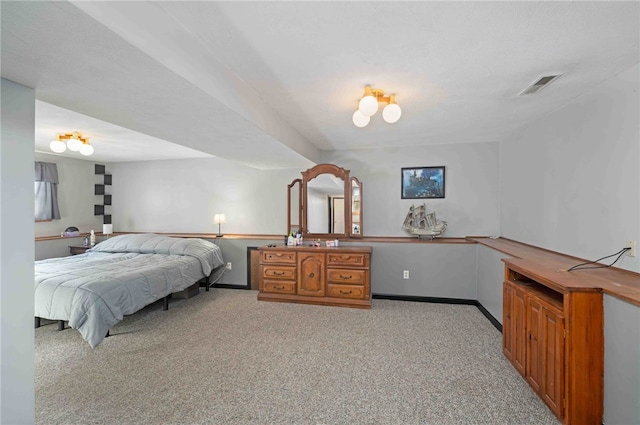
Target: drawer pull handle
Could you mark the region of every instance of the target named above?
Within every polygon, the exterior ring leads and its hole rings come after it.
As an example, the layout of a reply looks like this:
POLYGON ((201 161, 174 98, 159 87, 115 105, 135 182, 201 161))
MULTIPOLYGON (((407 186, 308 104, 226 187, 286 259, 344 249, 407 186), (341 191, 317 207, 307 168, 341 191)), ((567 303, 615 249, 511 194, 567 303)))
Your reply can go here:
POLYGON ((347 260, 351 258, 351 256, 349 255, 342 255, 341 254, 340 259, 345 260, 347 260))
POLYGON ((347 291, 349 292, 341 290, 339 292, 344 295, 352 294, 352 290, 347 291))
POLYGON ((280 272, 274 271, 272 272, 274 276, 284 276, 285 274, 285 272, 280 272))
POLYGON ((313 278, 315 275, 313 272, 309 274, 309 278, 313 278))
POLYGON ((274 289, 279 290, 283 290, 286 288, 283 286, 274 286, 274 289))
POLYGON ((344 280, 347 280, 352 279, 352 275, 347 276, 343 276, 345 275, 340 274, 340 278, 344 280))

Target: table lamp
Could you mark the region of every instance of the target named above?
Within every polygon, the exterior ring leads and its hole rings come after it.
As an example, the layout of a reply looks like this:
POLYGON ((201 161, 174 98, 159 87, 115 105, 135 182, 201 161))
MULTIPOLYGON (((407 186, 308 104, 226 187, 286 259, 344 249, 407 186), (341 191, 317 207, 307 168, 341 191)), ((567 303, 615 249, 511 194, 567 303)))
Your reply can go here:
POLYGON ((108 240, 109 235, 113 233, 113 225, 111 224, 103 224, 103 234, 106 235, 106 236, 108 240))
POLYGON ((224 235, 221 233, 221 229, 220 226, 222 223, 226 223, 226 219, 225 214, 221 214, 219 213, 214 215, 214 222, 216 225, 217 223, 219 228, 218 233, 216 236, 218 237, 222 237, 224 235))

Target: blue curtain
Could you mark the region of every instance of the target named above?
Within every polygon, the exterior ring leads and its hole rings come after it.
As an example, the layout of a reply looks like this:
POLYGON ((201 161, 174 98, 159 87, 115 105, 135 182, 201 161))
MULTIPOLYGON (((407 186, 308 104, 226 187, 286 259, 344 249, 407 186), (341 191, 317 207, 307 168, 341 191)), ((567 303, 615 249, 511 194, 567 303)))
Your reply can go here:
POLYGON ((56 163, 35 162, 35 220, 40 221, 45 220, 60 219, 60 214, 58 205, 57 194, 58 175, 56 163))

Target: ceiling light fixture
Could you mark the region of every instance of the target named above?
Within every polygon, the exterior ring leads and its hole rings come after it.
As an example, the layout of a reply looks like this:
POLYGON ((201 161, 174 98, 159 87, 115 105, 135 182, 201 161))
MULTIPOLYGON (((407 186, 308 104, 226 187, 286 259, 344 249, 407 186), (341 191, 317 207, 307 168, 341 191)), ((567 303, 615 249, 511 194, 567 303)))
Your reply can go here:
POLYGON ((383 102, 387 103, 382 112, 383 119, 388 123, 394 123, 398 121, 402 112, 400 107, 395 100, 395 93, 389 96, 385 96, 383 90, 366 86, 364 92, 363 97, 359 100, 358 109, 353 113, 352 120, 355 126, 362 128, 366 126, 370 121, 370 117, 374 115, 378 110, 378 103, 383 102))
POLYGON ((91 156, 94 152, 94 148, 89 142, 88 138, 83 136, 77 132, 73 132, 73 133, 57 134, 56 139, 50 143, 50 149, 56 153, 62 153, 68 148, 72 151, 78 151, 85 156, 91 156))

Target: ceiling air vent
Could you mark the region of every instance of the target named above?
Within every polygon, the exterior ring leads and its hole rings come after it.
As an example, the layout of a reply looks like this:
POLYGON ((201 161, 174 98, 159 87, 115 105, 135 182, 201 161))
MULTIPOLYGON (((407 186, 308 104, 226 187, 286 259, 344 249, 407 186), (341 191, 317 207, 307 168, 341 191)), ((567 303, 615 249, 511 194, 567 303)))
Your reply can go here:
POLYGON ((539 91, 561 76, 563 74, 558 74, 556 75, 550 75, 541 77, 536 81, 519 94, 520 96, 525 95, 533 94, 539 91))

